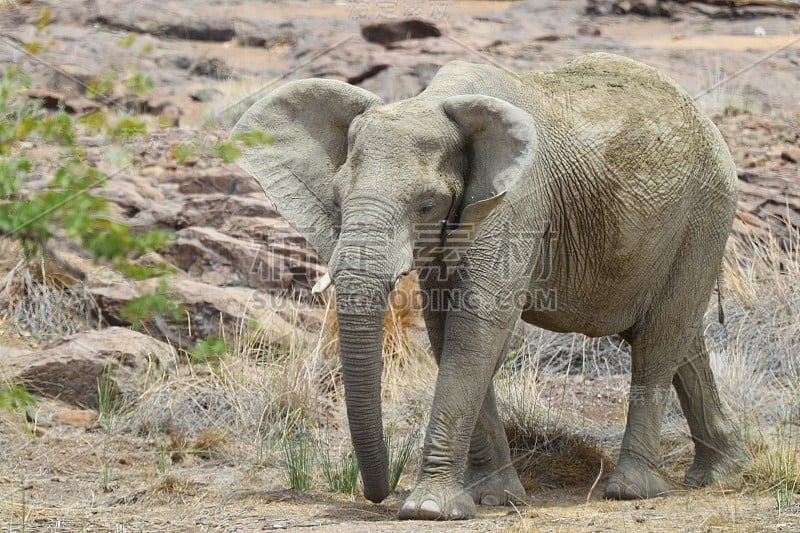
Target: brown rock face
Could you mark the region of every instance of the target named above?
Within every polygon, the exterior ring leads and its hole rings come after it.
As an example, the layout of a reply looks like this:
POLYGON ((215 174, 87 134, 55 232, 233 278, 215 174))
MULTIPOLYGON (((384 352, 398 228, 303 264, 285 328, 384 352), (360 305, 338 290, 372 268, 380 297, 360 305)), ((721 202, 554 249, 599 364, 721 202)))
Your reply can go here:
POLYGON ((166 372, 175 362, 174 352, 169 346, 149 336, 124 328, 113 328, 79 333, 56 342, 40 350, 18 353, 10 356, 9 365, 14 380, 23 383, 28 389, 44 396, 55 398, 79 406, 94 409, 98 407, 98 387, 101 380, 108 379, 111 394, 125 401, 133 401, 141 394, 149 377, 156 373, 166 372))

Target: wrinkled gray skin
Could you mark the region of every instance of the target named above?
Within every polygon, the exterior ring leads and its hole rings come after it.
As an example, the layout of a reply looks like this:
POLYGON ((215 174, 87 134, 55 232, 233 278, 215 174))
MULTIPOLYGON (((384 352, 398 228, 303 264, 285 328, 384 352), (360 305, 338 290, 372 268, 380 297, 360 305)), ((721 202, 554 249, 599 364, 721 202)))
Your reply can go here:
POLYGON ((417 97, 386 106, 372 93, 340 82, 314 79, 288 83, 251 107, 234 131, 262 130, 274 135, 274 144, 246 149, 241 163, 260 183, 283 215, 302 232, 328 265, 336 289, 343 375, 351 434, 368 499, 378 503, 389 494, 381 414, 382 327, 387 297, 396 280, 412 269, 419 269, 428 332, 439 370, 418 483, 398 512, 401 518, 452 519, 473 517, 476 503, 499 505, 526 496, 512 464, 491 381, 518 318, 550 330, 591 335, 621 334, 632 346, 632 373, 627 425, 617 465, 604 491, 607 498, 650 498, 670 489, 658 472, 660 427, 669 385, 675 386, 695 444, 695 459, 685 481, 700 487, 736 474, 749 457, 718 394, 702 334, 702 318, 718 273, 736 202, 736 168, 720 134, 682 89, 648 66, 610 54, 592 54, 552 71, 518 76, 491 66, 454 62, 443 67, 427 89, 417 97), (438 305, 445 295, 452 305, 438 305))

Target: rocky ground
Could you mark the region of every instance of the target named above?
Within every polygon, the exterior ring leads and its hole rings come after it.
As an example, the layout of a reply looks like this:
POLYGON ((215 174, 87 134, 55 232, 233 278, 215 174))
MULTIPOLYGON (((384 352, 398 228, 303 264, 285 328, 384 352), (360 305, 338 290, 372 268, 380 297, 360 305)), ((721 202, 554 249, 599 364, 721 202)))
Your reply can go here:
MULTIPOLYGON (((36 279, 23 280, 6 292, 0 328, 0 377, 22 380, 45 397, 23 419, 4 419, 0 450, 0 523, 5 530, 27 529, 243 530, 297 527, 395 530, 401 525, 390 521, 401 499, 375 506, 322 492, 289 493, 274 463, 253 465, 251 449, 231 435, 209 455, 198 442, 167 447, 191 450, 163 461, 164 442, 141 428, 113 431, 96 419, 104 397, 96 383, 106 375, 125 401, 135 402, 166 374, 184 375, 186 360, 174 351, 210 337, 236 338, 244 323, 258 322, 262 345, 315 347, 326 314, 310 297, 309 288, 325 269, 313 252, 279 216, 245 172, 208 154, 253 96, 290 80, 315 76, 349 81, 392 101, 418 94, 442 64, 454 59, 488 62, 516 70, 546 69, 579 54, 595 51, 620 53, 660 68, 692 93, 724 134, 739 168, 740 202, 733 230, 737 239, 777 237, 778 246, 790 252, 800 228, 800 55, 799 10, 789 2, 754 2, 731 9, 724 2, 484 1, 345 0, 340 2, 164 1, 71 0, 62 2, 0 1, 0 62, 22 62, 35 81, 31 96, 77 115, 97 110, 145 115, 153 126, 148 134, 112 144, 102 137, 83 137, 87 160, 110 177, 99 193, 113 201, 119 217, 136 227, 170 229, 177 238, 160 256, 178 268, 169 292, 184 304, 185 315, 146 324, 145 333, 132 332, 119 309, 153 284, 129 281, 89 259, 67 242, 54 243, 60 258, 48 265, 50 279, 80 280, 73 290, 49 293, 36 279), (13 308, 38 290, 48 305, 13 308), (153 81, 142 91, 133 90, 144 77, 153 81), (192 145, 196 149, 181 154, 176 147, 192 145), (106 82, 102 96, 90 92, 106 82)), ((652 529, 790 529, 800 521, 796 510, 777 512, 769 495, 690 490, 656 502, 600 502, 590 483, 565 489, 543 488, 528 507, 512 511, 480 509, 480 520, 459 526, 464 529, 600 530, 641 527, 652 529)), ((619 432, 624 414, 625 365, 618 344, 600 340, 588 348, 606 366, 571 384, 570 398, 611 433, 619 432)), ((588 347, 574 339, 558 347, 560 370, 588 347)), ((30 147, 42 170, 27 186, 30 191, 48 182, 48 153, 30 147)), ((0 258, 3 276, 17 262, 19 250, 4 242, 0 258)), ((564 401, 554 390, 551 401, 564 401)))

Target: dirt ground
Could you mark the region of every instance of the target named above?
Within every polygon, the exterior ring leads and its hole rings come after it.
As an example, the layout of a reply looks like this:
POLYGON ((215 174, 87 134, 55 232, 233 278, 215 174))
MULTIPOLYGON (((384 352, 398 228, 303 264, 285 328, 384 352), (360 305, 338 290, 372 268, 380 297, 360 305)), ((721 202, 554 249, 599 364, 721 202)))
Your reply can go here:
MULTIPOLYGON (((50 44, 40 61, 30 60, 37 81, 46 86, 54 65, 91 73, 129 62, 153 77, 155 103, 169 102, 180 110, 179 127, 188 130, 204 127, 224 128, 221 114, 248 93, 287 80, 329 73, 339 79, 362 72, 369 64, 390 63, 398 74, 453 59, 490 61, 520 69, 541 69, 582 53, 598 50, 622 53, 662 69, 694 94, 724 132, 739 167, 756 169, 763 175, 799 180, 797 163, 781 155, 800 132, 800 16, 759 16, 717 20, 682 7, 672 19, 619 16, 589 17, 583 13, 584 1, 447 1, 434 20, 444 35, 439 44, 406 42, 393 50, 357 46, 359 25, 375 19, 377 2, 362 0, 371 10, 365 19, 352 16, 360 0, 333 2, 184 2, 172 0, 135 5, 124 2, 0 2, 1 29, 0 62, 20 58, 19 44, 38 38, 50 44), (129 31, 82 18, 89 5, 116 5, 121 17, 135 18, 145 9, 191 14, 202 21, 223 17, 267 31, 291 20, 293 35, 269 48, 246 46, 234 41, 204 42, 141 32, 133 50, 112 45, 129 31), (173 60, 185 56, 193 66, 216 59, 231 69, 232 76, 188 76, 173 60), (56 16, 44 38, 30 28, 40 7, 49 4, 56 16), (314 61, 315 53, 349 36, 354 39, 314 61), (217 91, 210 103, 197 96, 201 90, 217 91), (149 55, 136 54, 140 47, 152 47, 149 55)), ((43 397, 24 412, 0 412, 0 531, 251 531, 293 529, 312 531, 792 531, 800 530, 800 503, 778 509, 772 493, 740 487, 731 490, 679 488, 664 498, 632 502, 602 501, 602 483, 538 489, 530 494, 530 501, 513 508, 479 507, 476 519, 457 523, 398 522, 394 516, 415 479, 413 464, 408 467, 397 492, 380 505, 326 491, 320 481, 307 493, 288 490, 279 452, 258 460, 258 446, 227 428, 213 446, 193 446, 100 424, 94 414, 43 397)), ((576 381, 566 401, 556 390, 542 394, 575 407, 596 428, 618 436, 624 425, 626 376, 576 381)), ((9 323, 0 321, 0 350, 28 349, 36 340, 20 337, 9 323)), ((389 78, 373 77, 366 85, 389 99, 406 89, 389 78)), ((681 443, 684 459, 691 447, 686 437, 681 443)))
MULTIPOLYGON (((255 466, 251 446, 231 435, 209 453, 179 452, 173 443, 104 428, 82 413, 52 400, 40 400, 33 415, 41 422, 27 432, 21 421, 4 415, 0 443, 3 456, 0 468, 0 525, 3 531, 252 531, 302 528, 311 531, 587 531, 795 531, 800 523, 800 505, 776 510, 775 499, 765 491, 679 488, 665 497, 644 501, 609 501, 601 499, 602 483, 594 488, 591 483, 565 488, 541 488, 531 492, 529 501, 514 508, 479 507, 475 520, 453 523, 400 522, 394 518, 413 481, 413 467, 408 467, 396 493, 377 506, 361 498, 330 493, 320 481, 308 492, 289 491, 278 456, 255 466)), ((602 421, 602 411, 621 410, 619 399, 602 393, 614 388, 600 379, 588 393, 601 398, 587 411, 602 421)), ((622 420, 613 414, 609 426, 620 426, 622 420)))

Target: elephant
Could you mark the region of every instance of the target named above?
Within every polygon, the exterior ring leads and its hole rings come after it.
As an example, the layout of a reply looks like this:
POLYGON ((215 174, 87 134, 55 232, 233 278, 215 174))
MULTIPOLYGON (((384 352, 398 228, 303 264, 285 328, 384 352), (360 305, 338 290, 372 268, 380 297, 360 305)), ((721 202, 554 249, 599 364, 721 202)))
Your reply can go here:
POLYGON ((618 460, 604 489, 607 499, 649 498, 666 493, 672 485, 657 472, 661 423, 670 386, 674 386, 693 439, 695 456, 684 482, 697 487, 723 481, 740 473, 750 457, 733 416, 717 390, 703 336, 703 316, 721 273, 721 262, 737 203, 737 177, 734 163, 721 134, 681 87, 652 67, 621 56, 597 53, 578 57, 552 70, 519 74, 495 66, 455 61, 446 63, 418 96, 388 104, 364 89, 334 80, 308 79, 289 82, 253 104, 234 126, 233 135, 262 130, 272 136, 272 144, 244 147, 238 164, 256 179, 279 211, 307 240, 329 267, 329 276, 315 288, 335 285, 343 381, 350 432, 367 499, 380 503, 389 493, 381 407, 382 332, 388 297, 397 281, 415 269, 419 276, 425 324, 438 371, 417 483, 398 510, 400 519, 469 519, 479 505, 502 505, 527 496, 512 463, 492 381, 518 319, 555 332, 579 332, 589 336, 620 335, 631 345, 631 379, 626 425, 618 460))

